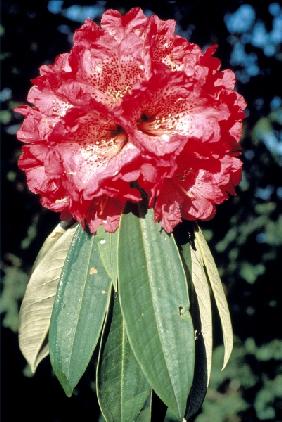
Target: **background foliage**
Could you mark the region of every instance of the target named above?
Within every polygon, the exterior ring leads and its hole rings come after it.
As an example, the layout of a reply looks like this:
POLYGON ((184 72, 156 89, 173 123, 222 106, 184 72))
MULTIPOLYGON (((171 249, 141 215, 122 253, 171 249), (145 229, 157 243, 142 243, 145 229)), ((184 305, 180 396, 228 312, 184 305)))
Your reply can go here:
MULTIPOLYGON (((282 241, 282 221, 278 205, 282 197, 281 175, 282 149, 282 99, 277 90, 281 84, 281 70, 282 10, 277 2, 252 0, 246 3, 239 0, 219 1, 190 0, 185 2, 164 0, 160 1, 35 1, 7 0, 2 4, 3 18, 0 30, 2 41, 2 87, 0 93, 1 106, 0 116, 3 145, 2 179, 3 183, 2 258, 2 293, 0 304, 3 325, 2 342, 2 380, 3 384, 2 411, 3 422, 16 421, 20 413, 22 420, 54 422, 99 420, 99 412, 93 392, 94 369, 90 366, 73 398, 67 399, 51 372, 49 361, 44 362, 32 379, 17 346, 18 304, 23 295, 31 266, 41 244, 59 217, 41 208, 37 198, 28 192, 23 175, 16 169, 19 145, 14 136, 21 120, 11 111, 15 105, 24 101, 31 79, 36 76, 39 65, 51 62, 57 54, 69 48, 73 32, 86 17, 99 18, 104 9, 110 7, 125 10, 139 5, 149 13, 157 13, 160 17, 177 19, 178 33, 203 47, 213 43, 219 43, 218 54, 224 67, 233 67, 238 77, 238 89, 247 99, 248 111, 242 144, 243 149, 244 175, 237 196, 220 207, 214 220, 201 225, 204 229, 226 284, 236 338, 235 349, 227 369, 220 371, 222 356, 221 338, 217 338, 211 384, 201 412, 196 418, 196 422, 282 421, 282 379, 281 296, 280 292, 281 272, 279 257, 282 241)), ((159 420, 156 407, 153 420, 159 420)), ((215 335, 220 331, 215 320, 215 335)))

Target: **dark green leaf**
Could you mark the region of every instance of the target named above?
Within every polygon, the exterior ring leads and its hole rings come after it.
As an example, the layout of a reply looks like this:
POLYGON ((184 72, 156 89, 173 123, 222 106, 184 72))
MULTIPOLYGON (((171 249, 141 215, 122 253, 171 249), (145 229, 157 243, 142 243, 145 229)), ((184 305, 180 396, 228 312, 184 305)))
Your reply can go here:
POLYGON ((136 421, 134 422, 150 422, 151 420, 152 402, 152 397, 151 393, 149 397, 148 397, 146 402, 145 405, 136 419, 136 421))
POLYGON ((106 270, 110 276, 112 280, 114 287, 115 291, 117 291, 117 279, 118 267, 117 269, 118 263, 118 242, 119 230, 113 233, 105 232, 104 228, 100 228, 97 233, 99 240, 98 244, 99 246, 99 250, 101 258, 106 270))
POLYGON ((194 366, 194 332, 189 309, 189 303, 188 290, 184 270, 178 250, 173 237, 160 230, 160 225, 154 222, 150 210, 144 218, 139 218, 131 214, 123 215, 121 223, 119 245, 119 290, 121 306, 130 343, 136 357, 151 386, 163 401, 168 406, 182 418, 184 414, 187 398, 192 381, 194 366))
POLYGON ((110 324, 109 332, 105 342, 100 353, 97 371, 97 391, 100 407, 107 422, 130 422, 135 421, 140 412, 144 407, 151 390, 133 354, 128 341, 118 299, 115 299, 114 302, 112 318, 110 324))
POLYGON ((179 418, 175 413, 171 411, 172 410, 168 408, 165 416, 164 422, 179 422, 179 418))
POLYGON ((74 388, 84 372, 88 364, 97 343, 108 306, 111 289, 111 280, 102 263, 99 254, 96 236, 91 235, 79 228, 74 237, 62 272, 52 314, 49 337, 50 356, 53 368, 67 395, 71 395, 74 388))

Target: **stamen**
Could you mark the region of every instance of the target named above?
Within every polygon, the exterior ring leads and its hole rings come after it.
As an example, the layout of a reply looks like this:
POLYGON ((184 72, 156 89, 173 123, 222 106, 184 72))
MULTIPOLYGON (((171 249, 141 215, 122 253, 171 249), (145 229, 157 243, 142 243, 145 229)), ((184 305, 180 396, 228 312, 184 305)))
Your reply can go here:
POLYGON ((150 116, 146 114, 142 114, 138 122, 138 128, 145 133, 150 136, 159 136, 174 133, 176 128, 177 122, 179 116, 173 116, 172 114, 168 114, 165 116, 160 117, 156 116, 150 116))
POLYGON ((118 125, 114 126, 109 124, 110 127, 101 129, 100 137, 97 140, 97 131, 91 133, 91 129, 88 133, 87 138, 82 141, 80 141, 81 145, 81 155, 91 167, 95 168, 103 166, 112 158, 117 155, 127 142, 127 136, 122 127, 118 125))

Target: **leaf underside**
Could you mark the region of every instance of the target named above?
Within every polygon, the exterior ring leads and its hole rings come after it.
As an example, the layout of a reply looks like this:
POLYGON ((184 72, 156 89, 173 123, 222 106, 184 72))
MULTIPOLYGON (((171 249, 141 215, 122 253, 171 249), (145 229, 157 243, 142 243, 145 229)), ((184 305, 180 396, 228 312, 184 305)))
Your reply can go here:
POLYGON ((207 385, 208 387, 210 377, 212 356, 213 333, 212 332, 212 321, 211 302, 209 286, 202 259, 201 251, 199 248, 193 249, 189 243, 183 246, 182 253, 185 262, 188 268, 190 275, 190 280, 195 291, 199 310, 201 326, 200 329, 200 333, 195 333, 202 336, 205 348, 207 375, 207 385))
POLYGON ((199 305, 196 292, 191 281, 192 265, 192 256, 191 251, 192 247, 189 242, 181 246, 181 255, 183 259, 184 265, 186 271, 187 281, 190 288, 191 308, 192 319, 195 330, 195 357, 196 355, 193 381, 187 403, 185 418, 188 420, 198 412, 201 407, 207 392, 207 381, 208 377, 207 370, 207 356, 206 349, 202 332, 202 326, 199 305))
POLYGON ((65 230, 57 226, 44 243, 38 255, 37 262, 30 279, 23 299, 20 311, 19 344, 21 350, 31 368, 33 373, 42 359, 48 355, 48 345, 43 346, 48 332, 53 305, 59 280, 68 251, 70 245, 77 227, 75 227, 65 230))
POLYGON ((66 231, 66 229, 64 229, 60 223, 59 223, 52 231, 45 240, 40 250, 39 251, 37 256, 33 265, 33 271, 39 263, 44 257, 46 254, 51 248, 60 238, 66 231))
POLYGON ((230 316, 228 305, 221 280, 214 260, 210 250, 204 237, 199 227, 195 234, 195 240, 196 248, 200 250, 205 268, 207 273, 209 282, 213 293, 220 318, 223 334, 224 350, 224 356, 223 369, 224 369, 228 361, 232 351, 233 347, 233 331, 230 316))

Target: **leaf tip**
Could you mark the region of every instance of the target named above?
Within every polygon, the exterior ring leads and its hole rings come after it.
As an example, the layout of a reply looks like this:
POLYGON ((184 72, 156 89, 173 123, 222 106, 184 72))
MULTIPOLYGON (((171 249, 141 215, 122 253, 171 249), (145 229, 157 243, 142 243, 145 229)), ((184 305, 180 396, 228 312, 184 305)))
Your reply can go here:
POLYGON ((70 383, 66 375, 60 371, 56 371, 54 367, 53 367, 55 374, 61 385, 67 397, 71 397, 75 386, 70 384, 70 383))
POLYGON ((66 396, 70 398, 72 396, 74 388, 64 379, 63 383, 60 379, 60 382, 64 391, 66 395, 66 396))
POLYGON ((28 362, 31 372, 34 376, 35 373, 37 368, 37 366, 38 365, 32 364, 29 362, 28 362))
POLYGON ((231 348, 230 352, 226 353, 226 355, 224 357, 223 364, 221 370, 222 372, 225 369, 229 361, 231 354, 232 350, 231 348))

